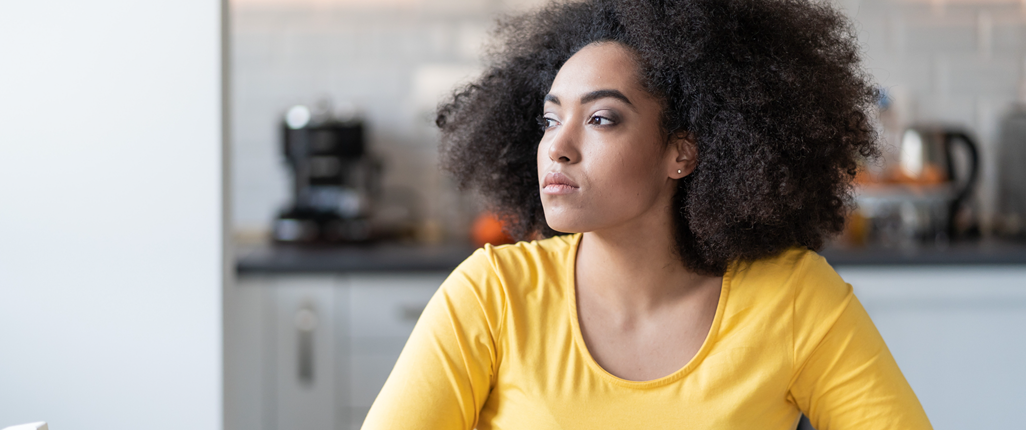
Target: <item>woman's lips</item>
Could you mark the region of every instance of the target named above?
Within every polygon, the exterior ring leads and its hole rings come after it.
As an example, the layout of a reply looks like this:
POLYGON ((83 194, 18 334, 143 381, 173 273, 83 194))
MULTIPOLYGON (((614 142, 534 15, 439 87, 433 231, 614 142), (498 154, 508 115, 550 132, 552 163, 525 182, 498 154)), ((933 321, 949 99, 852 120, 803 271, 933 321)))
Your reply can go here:
POLYGON ((542 189, 545 194, 567 194, 573 192, 579 188, 575 182, 565 175, 560 172, 549 172, 544 179, 542 189))

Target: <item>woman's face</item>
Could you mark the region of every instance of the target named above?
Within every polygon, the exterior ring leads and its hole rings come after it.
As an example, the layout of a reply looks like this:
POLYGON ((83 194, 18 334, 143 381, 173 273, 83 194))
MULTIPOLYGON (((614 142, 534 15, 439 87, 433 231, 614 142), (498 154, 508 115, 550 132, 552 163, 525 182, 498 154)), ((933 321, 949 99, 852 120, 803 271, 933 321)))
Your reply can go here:
POLYGON ((541 197, 547 222, 551 228, 563 232, 587 232, 632 225, 644 226, 653 222, 668 222, 671 213, 669 209, 677 180, 693 171, 694 147, 679 138, 669 142, 660 127, 661 104, 640 85, 638 66, 628 48, 614 41, 589 44, 570 58, 559 71, 544 102, 543 125, 545 132, 539 144, 537 158, 541 197))

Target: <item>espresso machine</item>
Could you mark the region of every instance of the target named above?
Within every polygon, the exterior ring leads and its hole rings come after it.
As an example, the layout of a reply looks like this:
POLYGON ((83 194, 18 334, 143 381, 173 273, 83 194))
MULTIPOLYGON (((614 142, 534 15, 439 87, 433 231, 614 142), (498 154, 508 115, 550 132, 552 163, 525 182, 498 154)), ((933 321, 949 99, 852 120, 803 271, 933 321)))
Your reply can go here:
POLYGON ((339 115, 326 108, 314 109, 299 105, 289 109, 281 124, 282 152, 293 176, 292 199, 290 205, 281 211, 273 222, 272 237, 278 243, 331 243, 362 242, 374 239, 375 233, 371 221, 374 203, 380 191, 381 162, 367 151, 364 122, 355 115, 339 115))

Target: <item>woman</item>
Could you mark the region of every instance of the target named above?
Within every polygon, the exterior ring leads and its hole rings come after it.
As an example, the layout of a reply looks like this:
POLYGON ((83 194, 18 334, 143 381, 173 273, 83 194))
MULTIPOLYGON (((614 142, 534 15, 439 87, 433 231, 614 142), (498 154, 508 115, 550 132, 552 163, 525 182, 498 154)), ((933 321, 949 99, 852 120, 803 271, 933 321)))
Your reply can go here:
POLYGON ((442 130, 444 163, 462 185, 479 188, 518 236, 544 239, 478 250, 454 271, 429 303, 364 424, 364 428, 557 429, 633 428, 794 429, 803 411, 817 429, 929 429, 927 417, 853 291, 814 250, 842 227, 858 162, 877 153, 866 113, 876 95, 859 67, 856 42, 844 17, 824 4, 800 0, 588 1, 556 5, 504 23, 499 34, 505 37, 484 76, 441 107, 436 121, 442 130))

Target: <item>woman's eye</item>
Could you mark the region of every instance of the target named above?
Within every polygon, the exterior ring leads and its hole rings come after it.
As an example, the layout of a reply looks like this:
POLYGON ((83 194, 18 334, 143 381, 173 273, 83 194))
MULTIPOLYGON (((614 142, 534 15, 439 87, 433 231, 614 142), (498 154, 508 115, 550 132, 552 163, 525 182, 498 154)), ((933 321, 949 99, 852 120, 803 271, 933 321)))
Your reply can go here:
POLYGON ((616 123, 612 119, 605 117, 596 115, 591 117, 587 124, 604 126, 609 125, 613 125, 616 123))
POLYGON ((542 130, 546 130, 554 126, 558 123, 555 119, 542 116, 538 117, 538 123, 542 130))

